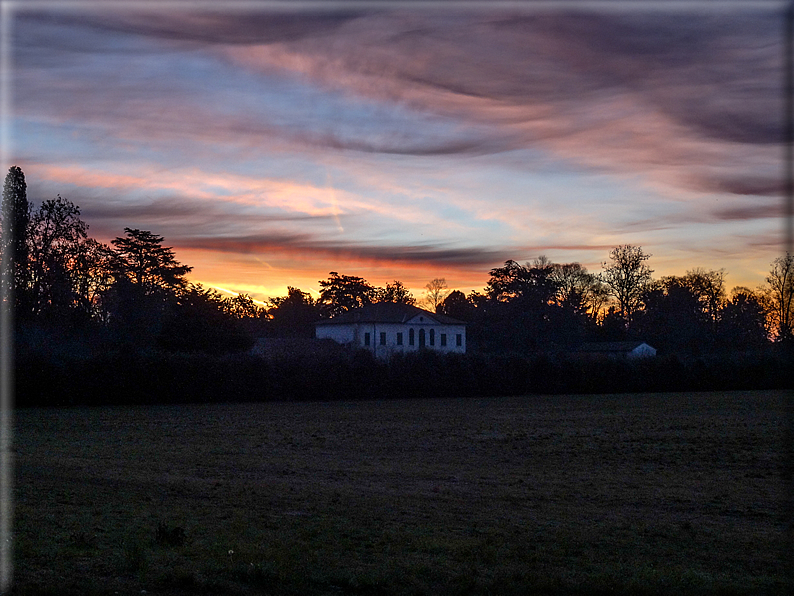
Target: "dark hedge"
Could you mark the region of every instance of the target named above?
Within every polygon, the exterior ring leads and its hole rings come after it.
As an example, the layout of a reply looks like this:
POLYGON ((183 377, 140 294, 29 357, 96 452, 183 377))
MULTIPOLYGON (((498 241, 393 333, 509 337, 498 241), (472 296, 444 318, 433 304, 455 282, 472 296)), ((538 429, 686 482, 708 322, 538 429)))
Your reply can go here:
POLYGON ((388 361, 377 360, 368 353, 338 349, 303 353, 296 349, 267 355, 238 354, 214 355, 195 353, 172 353, 161 351, 109 350, 93 355, 28 351, 18 355, 15 364, 15 399, 17 407, 76 405, 319 400, 346 400, 425 397, 476 397, 530 394, 563 394, 772 389, 793 388, 792 373, 784 352, 773 352, 707 357, 685 360, 673 355, 634 361, 622 360, 582 361, 569 356, 544 354, 529 356, 476 354, 450 355, 428 352, 400 355, 388 361))

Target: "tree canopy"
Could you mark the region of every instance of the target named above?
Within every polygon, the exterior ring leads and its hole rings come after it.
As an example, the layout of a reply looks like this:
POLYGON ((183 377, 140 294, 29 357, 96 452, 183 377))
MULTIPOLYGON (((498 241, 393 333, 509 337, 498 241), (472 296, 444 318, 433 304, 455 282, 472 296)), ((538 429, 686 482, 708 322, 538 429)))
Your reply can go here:
POLYGON ((314 337, 314 324, 321 316, 320 306, 308 292, 304 292, 297 288, 289 286, 287 296, 271 298, 269 302, 268 314, 271 318, 274 335, 285 337, 304 337, 309 338, 314 337))
POLYGON ((363 278, 355 276, 341 275, 336 272, 331 271, 328 279, 319 281, 321 289, 318 303, 327 316, 334 316, 343 312, 372 303, 376 294, 375 288, 368 283, 363 278))
POLYGON ((384 288, 376 288, 374 298, 374 302, 387 302, 400 303, 412 305, 416 305, 416 300, 410 291, 406 288, 402 282, 396 280, 392 283, 388 283, 384 288))
POLYGON ((116 247, 116 259, 115 268, 118 275, 124 276, 130 281, 143 288, 147 294, 160 289, 167 289, 172 290, 184 287, 187 283, 184 277, 193 268, 177 262, 172 248, 162 246, 164 238, 149 231, 125 228, 125 236, 115 238, 111 243, 116 247))
POLYGON ((88 226, 81 220, 79 207, 57 195, 56 199, 44 201, 31 217, 28 234, 29 274, 31 309, 34 313, 50 312, 59 316, 81 299, 77 295, 81 284, 79 267, 77 261, 84 252, 81 245, 86 241, 88 226))
POLYGON ((619 310, 629 322, 640 306, 643 293, 651 281, 653 271, 645 263, 651 256, 643 251, 642 247, 629 245, 620 245, 611 250, 609 256, 610 261, 602 263, 603 271, 601 275, 601 280, 607 287, 609 292, 617 301, 619 310))
POLYGON ((794 255, 788 253, 775 259, 771 265, 771 269, 765 280, 766 284, 762 288, 768 307, 772 326, 779 341, 789 341, 794 339, 794 255))
POLYGON ((449 293, 448 285, 445 278, 435 278, 425 285, 426 290, 423 301, 426 307, 432 312, 437 312, 440 305, 449 293))

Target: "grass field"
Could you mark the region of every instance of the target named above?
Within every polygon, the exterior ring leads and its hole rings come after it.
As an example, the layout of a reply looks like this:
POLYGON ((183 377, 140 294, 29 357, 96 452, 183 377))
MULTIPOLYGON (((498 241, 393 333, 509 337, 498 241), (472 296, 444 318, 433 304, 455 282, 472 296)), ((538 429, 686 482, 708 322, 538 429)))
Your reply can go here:
POLYGON ((788 594, 784 576, 785 531, 782 446, 785 424, 783 392, 493 398, 489 399, 195 405, 19 410, 15 415, 15 594, 325 594, 788 594))

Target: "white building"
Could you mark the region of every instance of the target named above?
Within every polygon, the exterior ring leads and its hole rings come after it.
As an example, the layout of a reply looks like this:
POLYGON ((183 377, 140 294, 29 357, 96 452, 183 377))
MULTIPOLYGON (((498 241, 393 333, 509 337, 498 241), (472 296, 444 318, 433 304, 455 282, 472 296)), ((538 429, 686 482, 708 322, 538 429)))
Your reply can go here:
POLYGON ((340 314, 330 319, 316 323, 316 337, 320 339, 329 338, 341 344, 356 346, 370 351, 378 357, 387 357, 396 352, 411 352, 424 349, 452 353, 466 353, 466 323, 447 316, 433 313, 410 305, 384 302, 369 305, 340 314))
POLYGON ((588 343, 581 346, 577 351, 578 354, 588 357, 595 358, 616 358, 635 359, 652 357, 656 356, 657 350, 645 342, 639 341, 623 341, 621 342, 602 342, 588 343))

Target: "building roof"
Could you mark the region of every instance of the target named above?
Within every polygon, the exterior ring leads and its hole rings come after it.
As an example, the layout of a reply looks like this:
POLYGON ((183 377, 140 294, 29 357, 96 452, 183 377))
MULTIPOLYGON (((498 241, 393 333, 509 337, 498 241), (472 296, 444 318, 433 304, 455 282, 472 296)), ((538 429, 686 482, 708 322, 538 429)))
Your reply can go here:
POLYGON ((643 341, 620 341, 618 342, 595 342, 582 344, 577 351, 582 352, 611 353, 621 353, 630 352, 642 345, 649 345, 643 341))
POLYGON ((368 323, 404 323, 418 316, 423 316, 438 324, 465 325, 466 323, 445 315, 433 313, 414 306, 400 303, 382 302, 364 306, 341 313, 329 319, 316 322, 317 325, 368 323))

